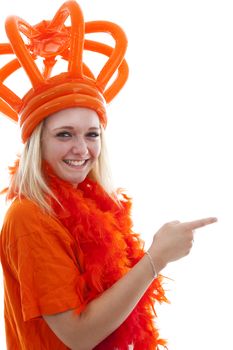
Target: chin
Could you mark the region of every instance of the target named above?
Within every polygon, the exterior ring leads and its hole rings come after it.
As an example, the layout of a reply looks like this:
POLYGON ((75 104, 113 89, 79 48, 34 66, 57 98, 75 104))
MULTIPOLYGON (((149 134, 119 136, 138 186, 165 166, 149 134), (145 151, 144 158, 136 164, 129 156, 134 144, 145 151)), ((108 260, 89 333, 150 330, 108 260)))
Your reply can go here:
POLYGON ((84 181, 87 175, 83 176, 81 176, 77 178, 72 178, 66 180, 69 182, 74 186, 78 186, 78 184, 84 181))

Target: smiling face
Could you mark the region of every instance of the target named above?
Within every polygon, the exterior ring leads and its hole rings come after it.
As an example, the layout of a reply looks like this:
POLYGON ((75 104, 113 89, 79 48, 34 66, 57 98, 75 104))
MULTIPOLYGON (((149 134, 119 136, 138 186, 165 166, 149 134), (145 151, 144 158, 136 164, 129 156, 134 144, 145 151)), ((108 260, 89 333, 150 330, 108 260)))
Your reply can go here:
POLYGON ((42 134, 42 158, 48 162, 53 169, 57 176, 70 183, 75 187, 84 180, 94 165, 100 155, 101 145, 100 133, 101 133, 99 118, 95 111, 87 108, 74 107, 62 110, 51 115, 45 121, 42 134))

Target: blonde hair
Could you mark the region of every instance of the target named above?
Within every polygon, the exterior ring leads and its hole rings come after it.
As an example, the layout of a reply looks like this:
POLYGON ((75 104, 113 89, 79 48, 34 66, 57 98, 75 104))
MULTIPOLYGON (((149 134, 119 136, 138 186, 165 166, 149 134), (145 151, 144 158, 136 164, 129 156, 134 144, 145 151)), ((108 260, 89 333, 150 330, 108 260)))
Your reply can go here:
MULTIPOLYGON (((53 210, 46 200, 46 194, 52 197, 61 205, 58 200, 48 186, 42 171, 42 156, 41 143, 42 133, 45 121, 44 119, 35 129, 30 137, 25 144, 20 156, 18 167, 12 176, 6 198, 7 200, 12 199, 12 193, 14 194, 13 198, 17 197, 21 198, 23 196, 33 201, 41 207, 46 212, 53 214, 53 210)), ((103 128, 101 125, 101 150, 100 155, 93 168, 88 176, 99 183, 110 197, 119 205, 119 202, 113 185, 106 145, 105 133, 103 128)))

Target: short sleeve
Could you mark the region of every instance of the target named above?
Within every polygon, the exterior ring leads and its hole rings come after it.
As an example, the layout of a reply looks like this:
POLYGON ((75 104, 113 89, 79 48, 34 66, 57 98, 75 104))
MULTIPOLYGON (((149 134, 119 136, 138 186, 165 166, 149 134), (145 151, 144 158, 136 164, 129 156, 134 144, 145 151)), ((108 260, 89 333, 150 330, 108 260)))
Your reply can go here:
POLYGON ((42 213, 38 211, 33 213, 27 210, 14 216, 13 224, 15 235, 14 242, 8 246, 8 257, 9 263, 20 285, 20 296, 24 321, 38 317, 44 314, 53 314, 80 307, 81 301, 77 291, 77 286, 80 273, 78 262, 74 247, 75 243, 73 238, 67 230, 56 220, 50 216, 42 213))

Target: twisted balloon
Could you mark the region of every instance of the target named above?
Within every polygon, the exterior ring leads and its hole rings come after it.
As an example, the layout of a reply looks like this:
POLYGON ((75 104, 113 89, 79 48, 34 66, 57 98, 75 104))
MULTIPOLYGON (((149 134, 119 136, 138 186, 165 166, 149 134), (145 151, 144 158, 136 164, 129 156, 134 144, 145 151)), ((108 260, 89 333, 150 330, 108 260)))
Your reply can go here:
POLYGON ((11 16, 7 18, 5 25, 9 43, 0 44, 0 55, 13 54, 15 58, 0 69, 0 111, 13 120, 20 123, 23 143, 28 139, 36 126, 49 115, 62 109, 77 106, 94 109, 98 114, 103 127, 107 125, 106 106, 117 94, 126 82, 128 75, 128 67, 124 57, 127 46, 127 39, 122 29, 114 23, 106 21, 100 21, 84 22, 83 16, 80 6, 73 0, 64 3, 59 9, 52 20, 48 21, 44 20, 36 25, 32 26, 22 19, 16 16, 11 16), (30 80, 32 87, 22 99, 16 93, 4 84, 5 80, 19 68, 23 69, 30 80), (96 78, 90 68, 83 61, 83 54, 84 50, 95 52, 109 57, 96 78), (86 39, 84 34, 98 33, 102 32, 110 34, 115 42, 115 48, 100 42, 86 39), (67 69, 52 77, 53 70, 60 58, 68 62, 67 69), (39 57, 43 59, 43 69, 39 69, 36 61, 39 57), (70 16, 70 27, 64 24, 70 16), (26 44, 22 35, 27 39, 26 44), (110 86, 107 86, 111 78, 110 86))

